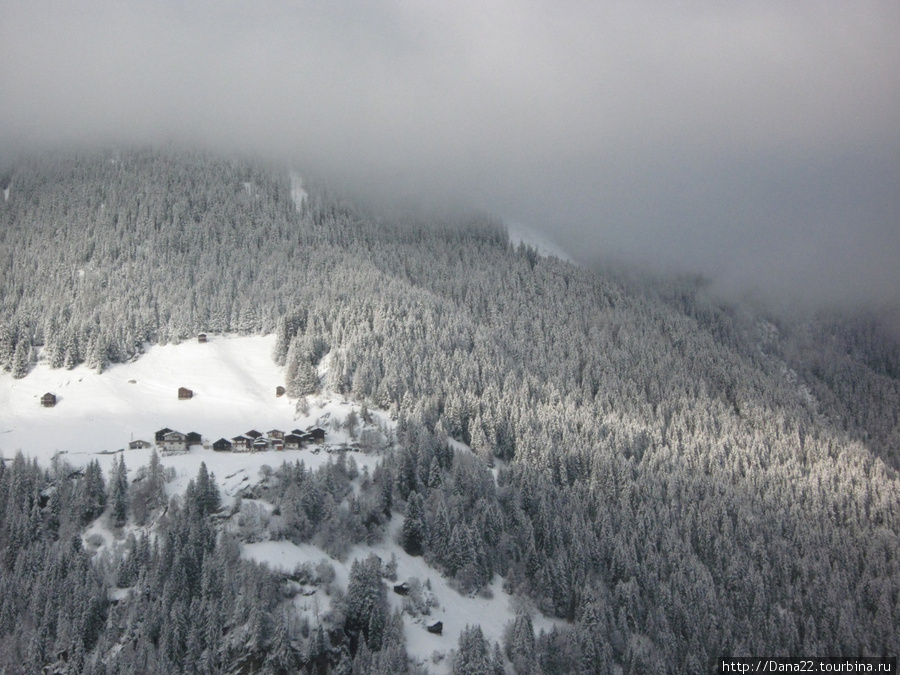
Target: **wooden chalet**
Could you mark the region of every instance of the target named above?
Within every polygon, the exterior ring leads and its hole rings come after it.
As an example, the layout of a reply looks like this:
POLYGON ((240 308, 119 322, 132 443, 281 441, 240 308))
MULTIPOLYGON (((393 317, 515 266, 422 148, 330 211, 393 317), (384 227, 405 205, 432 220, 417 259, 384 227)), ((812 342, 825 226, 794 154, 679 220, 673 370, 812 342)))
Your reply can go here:
POLYGON ((246 431, 244 435, 250 438, 255 440, 263 436, 263 434, 255 429, 251 429, 251 430, 247 432, 246 431))
POLYGON ((315 427, 307 431, 306 435, 310 440, 308 441, 316 444, 320 444, 324 443, 325 438, 326 434, 325 430, 319 427, 315 427))
POLYGON ((283 439, 271 439, 270 442, 271 449, 277 451, 284 451, 284 443, 283 439))
POLYGON ((242 435, 231 438, 232 446, 232 450, 235 452, 249 452, 253 443, 253 439, 242 435))
POLYGON ((224 438, 221 438, 213 443, 213 450, 219 452, 230 452, 233 450, 233 446, 232 442, 224 438))
POLYGON ((208 341, 207 334, 202 332, 198 334, 198 343, 207 343, 208 341))
POLYGON ((186 435, 186 439, 188 446, 197 445, 202 444, 202 437, 200 433, 191 431, 186 435))
POLYGON ((152 444, 150 442, 143 440, 134 440, 129 442, 128 446, 129 450, 150 448, 152 444))
POLYGON ((277 429, 273 429, 267 432, 266 431, 266 436, 271 440, 283 440, 285 435, 283 431, 277 429))
POLYGON ((161 444, 166 434, 173 431, 172 429, 168 428, 164 428, 155 432, 155 441, 157 444, 161 444))
POLYGON ((171 431, 165 435, 162 442, 162 450, 165 452, 185 452, 188 448, 187 435, 177 431, 171 431))
POLYGON ((283 440, 283 446, 285 450, 298 450, 302 448, 303 444, 303 440, 301 436, 297 434, 292 433, 285 436, 283 440))
POLYGON ((252 447, 252 452, 264 452, 269 450, 270 446, 268 439, 262 436, 253 440, 252 447))
POLYGON ((178 400, 190 400, 193 396, 193 391, 185 387, 179 387, 178 392, 178 400))
POLYGON ((41 398, 41 405, 44 407, 54 407, 57 402, 57 398, 55 394, 49 392, 44 394, 41 398))

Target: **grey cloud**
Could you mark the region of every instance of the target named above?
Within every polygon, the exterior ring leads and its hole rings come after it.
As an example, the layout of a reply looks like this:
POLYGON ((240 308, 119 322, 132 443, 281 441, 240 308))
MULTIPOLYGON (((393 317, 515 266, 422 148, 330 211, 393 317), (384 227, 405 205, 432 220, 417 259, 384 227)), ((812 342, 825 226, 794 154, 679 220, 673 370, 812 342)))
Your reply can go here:
POLYGON ((900 77, 900 7, 894 2, 584 2, 552 3, 547 0, 443 3, 397 2, 53 2, 0 2, 0 153, 57 143, 176 141, 270 156, 340 176, 350 185, 427 202, 462 201, 541 229, 583 259, 613 255, 663 268, 693 269, 716 277, 723 288, 795 295, 799 300, 857 302, 873 297, 900 300, 900 241, 900 77))

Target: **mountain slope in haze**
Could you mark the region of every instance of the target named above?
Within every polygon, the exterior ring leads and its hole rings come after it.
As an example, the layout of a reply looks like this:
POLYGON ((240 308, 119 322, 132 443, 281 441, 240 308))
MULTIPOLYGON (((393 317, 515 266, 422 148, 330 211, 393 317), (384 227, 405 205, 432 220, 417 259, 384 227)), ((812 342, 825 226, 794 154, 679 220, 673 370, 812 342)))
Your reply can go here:
MULTIPOLYGON (((138 355, 145 341, 183 340, 199 331, 275 332, 274 359, 285 366, 291 395, 302 396, 317 387, 310 374, 327 354, 328 388, 390 411, 397 420, 398 450, 384 461, 390 501, 416 524, 411 547, 466 591, 475 592, 500 573, 510 591, 569 623, 568 629, 507 644, 504 658, 521 672, 701 671, 722 654, 883 654, 900 645, 900 485, 898 481, 898 383, 896 342, 864 322, 777 323, 705 297, 701 283, 681 280, 637 287, 510 243, 501 226, 486 218, 434 219, 376 215, 312 184, 298 209, 287 172, 199 154, 145 150, 37 160, 11 172, 9 199, 0 206, 3 240, 0 357, 8 370, 27 377, 33 346, 42 345, 52 363, 64 368, 84 360, 94 369, 138 355), (465 443, 474 452, 455 450, 448 437, 465 443)), ((287 510, 296 495, 273 486, 272 502, 287 510)))

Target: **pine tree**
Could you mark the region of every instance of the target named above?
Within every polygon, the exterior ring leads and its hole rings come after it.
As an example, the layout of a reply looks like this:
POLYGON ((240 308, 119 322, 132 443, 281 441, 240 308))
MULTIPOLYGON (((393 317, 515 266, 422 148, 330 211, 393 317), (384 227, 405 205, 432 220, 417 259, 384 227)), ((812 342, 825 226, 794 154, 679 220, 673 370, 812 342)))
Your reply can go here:
POLYGON ((503 655, 499 644, 495 642, 493 650, 491 663, 492 667, 492 675, 505 675, 505 665, 503 655))
POLYGON ((370 649, 377 652, 381 647, 381 641, 387 618, 387 599, 385 586, 381 579, 382 571, 382 562, 375 554, 371 554, 365 561, 355 560, 352 566, 344 603, 346 618, 346 627, 348 631, 363 634, 370 649))
POLYGON ((493 668, 488 653, 488 644, 479 625, 473 627, 467 626, 460 635, 457 652, 453 660, 452 669, 453 675, 493 675, 493 668))
POLYGON ((518 672, 530 672, 536 669, 535 639, 533 625, 530 614, 523 612, 519 612, 514 620, 509 637, 506 651, 508 657, 518 672))
POLYGON ((12 374, 14 378, 19 379, 23 378, 28 374, 28 370, 30 359, 31 347, 25 339, 19 339, 16 346, 12 363, 12 374))
POLYGON ((110 517, 114 526, 119 527, 123 526, 127 520, 128 506, 128 485, 127 470, 124 461, 124 457, 120 454, 117 461, 114 462, 111 472, 110 479, 110 498, 111 506, 110 517))
POLYGON ((409 555, 418 556, 424 553, 427 535, 424 504, 421 496, 414 490, 409 496, 407 503, 407 513, 401 531, 400 543, 409 555))
POLYGON ((102 513, 107 501, 106 488, 102 470, 96 460, 91 460, 85 470, 84 476, 79 482, 78 511, 83 524, 89 523, 102 513))

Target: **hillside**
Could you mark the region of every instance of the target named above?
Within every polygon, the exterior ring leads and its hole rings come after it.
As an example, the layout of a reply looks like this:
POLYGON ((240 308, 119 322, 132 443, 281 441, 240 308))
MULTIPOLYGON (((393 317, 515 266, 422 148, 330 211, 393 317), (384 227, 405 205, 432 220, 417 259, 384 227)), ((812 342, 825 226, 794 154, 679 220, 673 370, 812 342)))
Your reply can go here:
MULTIPOLYGON (((323 561, 335 569, 337 586, 346 592, 352 563, 375 553, 386 562, 396 558, 398 580, 429 580, 435 604, 427 618, 406 615, 404 625, 409 654, 419 663, 430 663, 433 672, 445 672, 449 651, 472 616, 480 616, 488 639, 501 642, 505 625, 516 617, 499 578, 492 584, 492 597, 467 597, 451 587, 438 571, 428 567, 421 559, 407 555, 396 542, 403 518, 394 517, 385 540, 374 546, 361 542, 337 559, 314 543, 296 544, 270 532, 272 504, 247 497, 248 489, 260 482, 264 468, 301 461, 309 470, 318 470, 352 445, 358 448, 359 430, 348 431, 346 417, 360 408, 330 391, 310 399, 307 413, 296 412, 293 400, 275 397, 275 388, 283 381, 284 369, 275 365, 271 358, 274 336, 211 336, 205 345, 192 340, 178 345, 150 346, 138 361, 114 365, 101 375, 82 366, 69 371, 52 370, 40 362, 26 379, 15 380, 7 373, 0 374, 0 424, 3 428, 0 456, 9 458, 22 449, 48 467, 54 458, 63 458, 71 467, 83 469, 96 459, 105 474, 112 473, 121 454, 132 482, 150 462, 151 449, 111 451, 134 438, 153 439, 154 432, 163 426, 184 430, 202 430, 206 446, 221 435, 230 438, 253 428, 264 430, 322 425, 328 430, 324 445, 291 452, 223 453, 195 445, 188 453, 162 455, 160 464, 173 473, 165 489, 170 496, 184 495, 188 482, 197 475, 201 461, 216 478, 224 506, 237 510, 229 526, 240 530, 239 520, 263 514, 257 530, 241 547, 242 556, 289 575, 305 563, 316 565, 323 561), (56 407, 43 409, 38 401, 47 388, 59 393, 56 407), (184 383, 191 385, 195 397, 181 402, 173 393, 184 383), (443 635, 429 635, 424 626, 440 619, 444 625, 443 635)), ((125 542, 126 535, 97 521, 85 534, 85 546, 102 541, 92 552, 96 561, 125 542)), ((330 595, 319 589, 299 597, 295 603, 300 613, 315 621, 313 606, 326 615, 332 602, 330 595)), ((351 454, 358 469, 372 472, 382 457, 379 451, 351 454)), ((395 424, 385 415, 374 410, 370 431, 390 430, 395 424)), ((391 608, 402 609, 402 597, 393 592, 389 597, 391 608)), ((541 616, 538 626, 550 628, 553 623, 541 616)))
MULTIPOLYGON (((288 172, 204 155, 143 150, 36 160, 11 172, 9 199, 0 205, 2 227, 0 360, 10 372, 2 379, 10 410, 45 417, 34 396, 59 388, 59 416, 86 397, 127 402, 119 421, 108 421, 110 450, 170 419, 216 437, 240 432, 256 414, 280 428, 294 401, 308 396, 310 424, 344 399, 390 418, 397 444, 373 465, 366 489, 344 468, 322 465, 316 478, 275 465, 247 498, 262 499, 280 513, 274 538, 341 554, 362 540, 370 546, 399 534, 406 554, 425 562, 466 595, 502 584, 522 608, 497 654, 485 645, 484 663, 501 661, 518 672, 700 672, 720 654, 884 654, 900 643, 900 455, 900 347, 875 318, 828 316, 784 320, 710 297, 702 279, 639 280, 593 271, 509 241, 501 224, 480 216, 434 219, 368 211, 309 180, 302 200, 288 172), (185 339, 186 370, 152 360, 185 339), (274 338, 222 338, 202 346, 191 341, 199 330, 274 338), (176 416, 197 409, 220 433, 176 416), (541 634, 533 626, 542 614, 559 619, 555 630, 541 634), (196 388, 197 400, 178 402, 172 386, 196 388), (197 366, 204 374, 196 386, 181 381, 197 366), (330 401, 320 413, 314 398, 325 390, 330 401), (292 403, 273 397, 282 380, 292 403)), ((420 652, 385 608, 385 626, 361 624, 365 602, 347 599, 330 619, 328 642, 285 624, 292 662, 337 669, 356 662, 357 673, 414 668, 403 655, 420 652)), ((89 427, 89 407, 74 408, 70 430, 40 432, 16 421, 3 445, 41 456, 89 427)), ((262 658, 278 651, 275 634, 266 634, 247 652, 262 658)), ((480 638, 468 631, 458 642, 466 658, 481 650, 480 638)), ((92 641, 91 663, 115 661, 92 641)), ((380 584, 376 570, 360 565, 356 574, 380 584)), ((164 648, 152 640, 141 649, 159 659, 164 648)), ((212 640, 206 650, 238 649, 212 640)), ((164 658, 179 664, 177 648, 164 658)))

